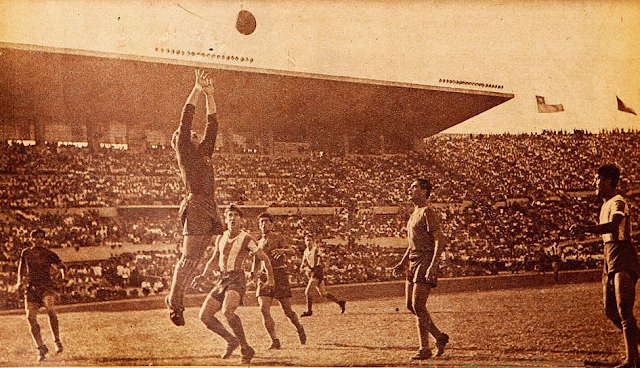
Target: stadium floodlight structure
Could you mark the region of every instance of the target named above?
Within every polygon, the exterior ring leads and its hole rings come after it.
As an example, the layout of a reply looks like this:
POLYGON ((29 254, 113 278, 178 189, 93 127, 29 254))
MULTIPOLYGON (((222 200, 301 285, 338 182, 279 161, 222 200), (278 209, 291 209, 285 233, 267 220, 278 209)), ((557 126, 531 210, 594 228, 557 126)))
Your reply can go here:
POLYGON ((419 18, 427 15, 401 8, 393 2, 361 3, 363 9, 349 1, 325 2, 301 2, 292 0, 241 2, 194 0, 187 3, 144 1, 48 2, 10 0, 0 3, 0 23, 5 25, 0 35, 0 118, 3 124, 23 125, 3 130, 20 131, 42 136, 48 125, 67 125, 71 133, 94 135, 111 125, 125 125, 128 134, 137 130, 162 131, 167 137, 175 127, 186 91, 190 88, 194 67, 206 68, 216 83, 216 96, 222 129, 270 135, 281 141, 314 142, 320 147, 340 142, 340 136, 384 136, 390 145, 433 135, 513 98, 501 85, 479 81, 461 84, 446 83, 450 78, 429 61, 429 44, 420 33, 419 18), (240 29, 240 11, 254 15, 255 29, 240 29), (30 122, 45 122, 32 128, 24 127, 30 122), (407 21, 419 27, 407 27, 407 21))

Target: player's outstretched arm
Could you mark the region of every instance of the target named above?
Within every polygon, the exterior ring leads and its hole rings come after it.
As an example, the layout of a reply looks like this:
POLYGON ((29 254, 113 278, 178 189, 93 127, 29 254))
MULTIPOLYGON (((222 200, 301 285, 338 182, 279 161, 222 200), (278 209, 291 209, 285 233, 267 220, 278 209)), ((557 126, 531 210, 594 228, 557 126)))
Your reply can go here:
POLYGON ((203 82, 206 81, 206 73, 202 70, 195 70, 195 82, 191 92, 186 100, 185 105, 189 104, 195 106, 197 105, 200 96, 203 91, 203 82))
POLYGON ((207 121, 201 145, 201 149, 206 156, 211 156, 215 148, 215 142, 218 130, 217 109, 214 97, 214 88, 212 79, 207 75, 205 74, 200 82, 203 87, 203 91, 206 99, 207 113, 207 121))
POLYGON ((576 236, 588 233, 593 234, 606 234, 613 233, 617 229, 618 229, 625 217, 621 214, 615 214, 610 222, 602 224, 586 225, 581 225, 575 224, 571 226, 569 230, 573 236, 576 236))

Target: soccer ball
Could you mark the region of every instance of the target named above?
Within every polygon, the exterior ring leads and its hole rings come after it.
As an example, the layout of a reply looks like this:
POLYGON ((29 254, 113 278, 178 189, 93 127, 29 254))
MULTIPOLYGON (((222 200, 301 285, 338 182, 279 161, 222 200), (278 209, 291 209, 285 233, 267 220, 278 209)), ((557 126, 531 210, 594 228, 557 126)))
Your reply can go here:
POLYGON ((256 27, 256 20, 254 16, 251 12, 245 10, 241 10, 238 14, 236 24, 236 28, 241 34, 246 35, 250 35, 255 31, 256 27))

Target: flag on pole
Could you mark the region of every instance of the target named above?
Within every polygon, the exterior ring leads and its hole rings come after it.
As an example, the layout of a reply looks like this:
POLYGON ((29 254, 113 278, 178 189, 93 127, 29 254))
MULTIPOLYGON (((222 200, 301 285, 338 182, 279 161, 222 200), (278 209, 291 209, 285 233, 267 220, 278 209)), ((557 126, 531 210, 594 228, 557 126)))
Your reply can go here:
POLYGON ((622 102, 618 96, 616 96, 618 108, 619 111, 630 113, 634 115, 637 115, 635 111, 631 108, 627 106, 622 102))
POLYGON ((564 111, 564 108, 562 104, 550 105, 545 103, 545 97, 541 96, 536 96, 537 105, 539 114, 540 113, 549 113, 560 112, 564 111))

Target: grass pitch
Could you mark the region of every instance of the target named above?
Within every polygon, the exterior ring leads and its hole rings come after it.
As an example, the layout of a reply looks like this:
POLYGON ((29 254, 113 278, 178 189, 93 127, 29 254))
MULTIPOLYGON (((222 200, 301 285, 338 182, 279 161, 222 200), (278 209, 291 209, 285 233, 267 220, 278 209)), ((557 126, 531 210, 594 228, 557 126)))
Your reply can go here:
MULTIPOLYGON (((434 294, 429 298, 428 307, 436 324, 452 338, 443 357, 417 363, 409 359, 416 351, 418 342, 414 317, 404 309, 404 299, 396 297, 347 302, 347 312, 341 316, 338 306, 332 303, 315 303, 313 316, 301 319, 308 336, 307 345, 300 345, 296 332, 277 304, 272 309, 277 333, 282 343, 282 350, 267 351, 270 341, 262 324, 258 306, 240 307, 237 312, 241 316, 249 342, 257 352, 251 365, 268 366, 400 366, 411 364, 442 366, 608 366, 618 362, 623 354, 622 336, 604 316, 601 305, 601 287, 598 282, 574 285, 558 285, 538 288, 443 294, 434 294)), ((44 340, 52 351, 43 363, 36 362, 36 354, 24 316, 12 315, 0 316, 0 366, 113 366, 240 365, 239 349, 227 361, 219 358, 225 347, 223 340, 212 333, 197 319, 198 308, 188 308, 185 313, 187 326, 179 328, 172 325, 165 309, 119 312, 72 312, 59 314, 61 337, 66 349, 60 356, 54 353, 45 312, 39 315, 44 340)), ((293 308, 299 315, 306 307, 297 303, 293 308)))

